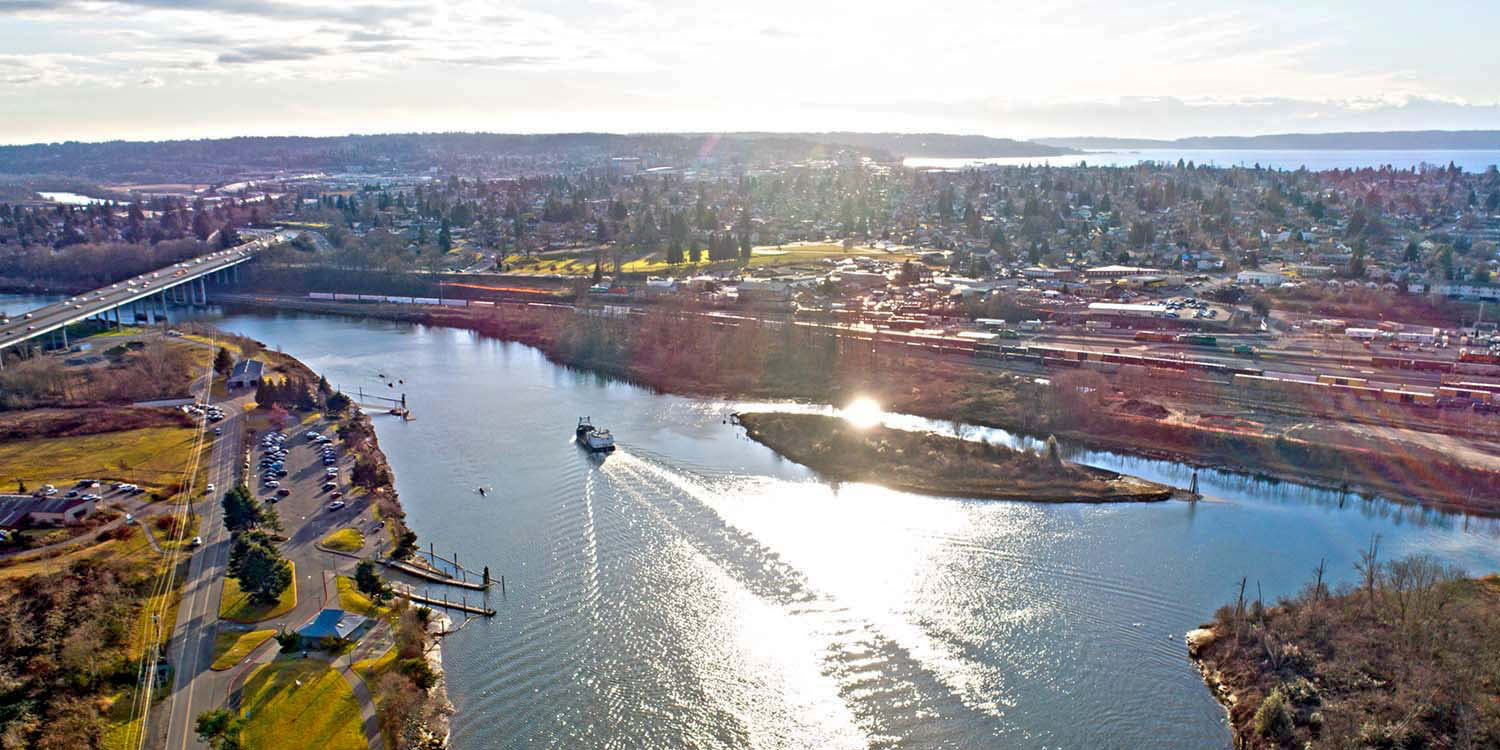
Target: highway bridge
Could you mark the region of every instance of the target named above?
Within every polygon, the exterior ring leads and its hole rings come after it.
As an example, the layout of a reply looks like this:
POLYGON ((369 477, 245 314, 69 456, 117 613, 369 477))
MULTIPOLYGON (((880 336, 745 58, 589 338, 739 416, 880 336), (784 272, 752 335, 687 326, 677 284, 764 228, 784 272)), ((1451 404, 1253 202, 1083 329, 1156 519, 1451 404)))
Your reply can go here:
POLYGON ((236 276, 238 266, 255 258, 259 252, 273 245, 294 238, 295 232, 282 232, 262 236, 240 245, 200 256, 29 311, 19 312, 0 319, 0 368, 6 351, 49 335, 64 348, 68 345, 66 327, 93 318, 108 322, 113 311, 113 323, 120 325, 120 308, 135 306, 136 310, 148 314, 155 312, 163 318, 168 301, 206 305, 208 281, 229 282, 236 276))

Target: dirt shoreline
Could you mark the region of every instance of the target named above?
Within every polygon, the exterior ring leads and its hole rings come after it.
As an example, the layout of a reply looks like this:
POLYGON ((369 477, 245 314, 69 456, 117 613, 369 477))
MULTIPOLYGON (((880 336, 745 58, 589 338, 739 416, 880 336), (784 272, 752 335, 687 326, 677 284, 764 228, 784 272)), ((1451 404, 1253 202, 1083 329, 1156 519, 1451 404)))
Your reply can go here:
MULTIPOLYGON (((1195 467, 1239 473, 1271 481, 1285 481, 1353 495, 1381 496, 1395 501, 1450 512, 1500 515, 1500 493, 1476 492, 1471 497, 1440 485, 1424 487, 1420 496, 1404 483, 1384 478, 1360 462, 1380 462, 1384 456, 1356 449, 1328 448, 1338 459, 1325 468, 1243 455, 1252 451, 1218 451, 1200 447, 1214 433, 1200 428, 1181 426, 1166 427, 1149 418, 1107 415, 1107 420, 1082 429, 1063 427, 1050 431, 1060 439, 1089 450, 1117 452, 1148 459, 1176 462, 1195 467), (1135 430, 1173 434, 1150 437, 1135 430), (1131 440, 1112 436, 1129 434, 1131 440)), ((519 342, 539 349, 550 361, 566 367, 595 372, 666 393, 728 399, 778 399, 828 404, 830 394, 752 383, 706 382, 649 371, 642 368, 564 356, 553 334, 544 327, 471 310, 421 310, 408 307, 241 296, 233 304, 256 310, 295 310, 465 329, 503 340, 519 342)), ((1046 437, 1025 423, 991 418, 944 404, 923 403, 919 388, 912 388, 913 397, 886 404, 889 408, 926 418, 1001 429, 1036 438, 1046 437)), ((1500 486, 1500 476, 1465 468, 1486 485, 1500 486)), ((1261 453, 1277 442, 1269 439, 1246 440, 1261 453)))

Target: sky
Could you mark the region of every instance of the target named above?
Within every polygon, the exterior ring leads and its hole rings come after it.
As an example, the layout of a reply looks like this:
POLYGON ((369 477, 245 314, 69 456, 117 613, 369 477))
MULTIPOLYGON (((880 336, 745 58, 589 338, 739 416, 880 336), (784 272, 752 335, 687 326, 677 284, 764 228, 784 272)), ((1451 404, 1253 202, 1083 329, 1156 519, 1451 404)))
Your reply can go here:
POLYGON ((605 0, 506 2, 407 0, 0 0, 0 143, 431 131, 552 132, 794 131, 835 130, 972 133, 1015 138, 1074 136, 1163 137, 1403 129, 1500 129, 1500 47, 1492 37, 1500 22, 1498 2, 1129 2, 896 2, 605 0))

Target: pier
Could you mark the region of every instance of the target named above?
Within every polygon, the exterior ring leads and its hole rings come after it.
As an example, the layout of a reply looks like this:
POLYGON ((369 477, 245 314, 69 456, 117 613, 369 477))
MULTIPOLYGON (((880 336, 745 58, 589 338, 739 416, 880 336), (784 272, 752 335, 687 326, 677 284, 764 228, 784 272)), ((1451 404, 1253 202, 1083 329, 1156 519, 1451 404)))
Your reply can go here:
POLYGON ((452 610, 488 617, 496 616, 496 610, 476 604, 469 604, 466 597, 456 601, 448 599, 445 594, 441 599, 416 593, 411 586, 395 583, 394 588, 397 594, 412 602, 452 610))

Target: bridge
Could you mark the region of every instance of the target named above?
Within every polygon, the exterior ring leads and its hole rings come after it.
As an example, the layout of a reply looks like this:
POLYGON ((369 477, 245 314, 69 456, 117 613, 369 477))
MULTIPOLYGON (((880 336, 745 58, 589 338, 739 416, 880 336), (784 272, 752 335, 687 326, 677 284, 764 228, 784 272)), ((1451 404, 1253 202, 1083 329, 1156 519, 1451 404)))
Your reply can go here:
POLYGON ((293 238, 296 233, 280 232, 266 235, 234 247, 200 256, 125 280, 33 310, 0 319, 0 368, 6 350, 46 336, 53 336, 65 349, 68 345, 66 327, 93 318, 107 322, 112 311, 115 325, 120 326, 120 308, 135 306, 138 314, 156 311, 160 318, 165 318, 166 304, 170 301, 192 304, 207 304, 207 281, 227 282, 236 277, 238 266, 255 258, 259 252, 275 244, 293 238))

